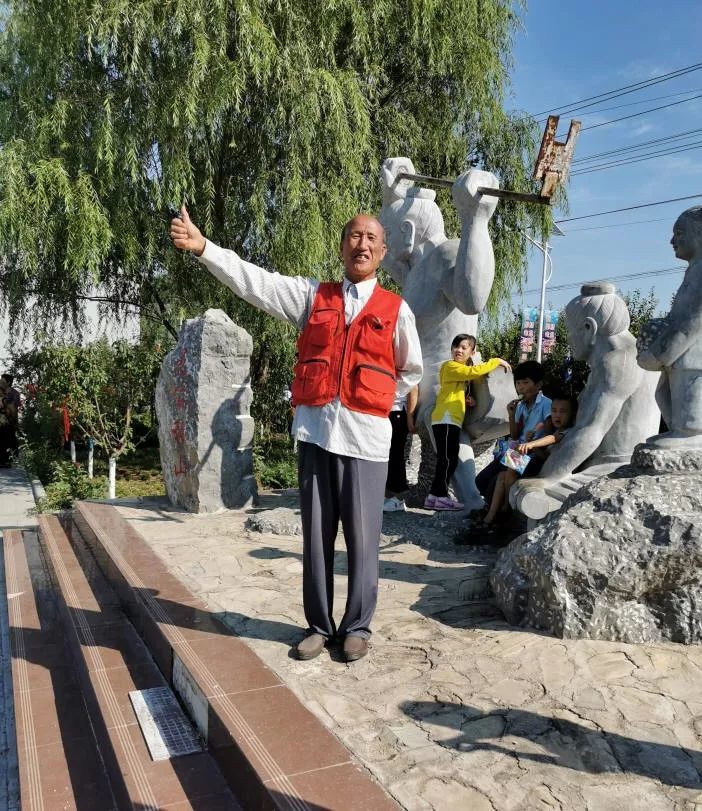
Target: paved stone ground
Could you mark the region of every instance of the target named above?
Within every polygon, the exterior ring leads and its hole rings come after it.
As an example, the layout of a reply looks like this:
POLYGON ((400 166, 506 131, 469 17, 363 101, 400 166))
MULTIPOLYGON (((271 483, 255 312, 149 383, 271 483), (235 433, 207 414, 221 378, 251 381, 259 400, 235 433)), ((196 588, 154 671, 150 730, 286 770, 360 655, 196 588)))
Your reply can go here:
MULTIPOLYGON (((0 549, 0 808, 12 811, 19 808, 19 781, 14 719, 6 587, 3 553, 0 549)), ((0 469, 0 536, 3 529, 20 527, 28 530, 36 525, 36 518, 28 513, 35 505, 30 483, 23 471, 18 469, 0 469)))
MULTIPOLYGON (((385 516, 381 555, 380 598, 370 656, 347 666, 333 649, 311 662, 298 662, 289 653, 302 625, 300 537, 253 533, 243 528, 247 515, 233 512, 210 516, 190 516, 154 502, 119 507, 184 582, 227 622, 379 779, 404 808, 477 811, 546 808, 610 810, 702 809, 702 648, 665 644, 642 646, 603 642, 561 640, 507 626, 489 600, 466 600, 481 590, 493 553, 454 546, 450 540, 460 517, 435 517, 421 510, 385 516)), ((340 538, 335 582, 338 615, 345 598, 345 556, 340 538)), ((265 506, 288 506, 291 497, 269 495, 265 506)))
POLYGON ((23 470, 14 468, 0 468, 0 532, 4 529, 32 527, 37 525, 36 518, 28 513, 36 506, 34 500, 29 480, 23 470))

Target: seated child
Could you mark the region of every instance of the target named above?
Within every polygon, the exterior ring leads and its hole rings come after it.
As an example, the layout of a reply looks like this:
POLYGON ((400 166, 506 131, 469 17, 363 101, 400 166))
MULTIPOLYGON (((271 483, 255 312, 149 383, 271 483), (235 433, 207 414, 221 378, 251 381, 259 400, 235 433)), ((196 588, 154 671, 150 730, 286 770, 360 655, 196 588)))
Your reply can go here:
MULTIPOLYGON (((556 444, 560 442, 574 422, 578 403, 565 394, 557 394, 552 398, 550 415, 544 423, 535 427, 534 433, 541 434, 540 438, 527 440, 516 447, 519 453, 531 455, 530 461, 522 476, 537 476, 548 455, 556 444)), ((510 513, 509 490, 521 476, 515 470, 503 468, 502 472, 498 475, 490 507, 483 521, 483 529, 492 527, 499 514, 510 513)))
MULTIPOLYGON (((543 380, 543 367, 536 361, 526 361, 519 364, 514 371, 514 384, 519 398, 510 402, 507 407, 510 427, 510 437, 522 443, 527 442, 527 436, 537 439, 543 436, 543 427, 551 411, 551 400, 543 395, 541 391, 543 380)), ((491 505, 498 478, 506 468, 496 458, 486 466, 476 477, 476 485, 487 505, 491 505)), ((532 459, 522 475, 527 476, 537 475, 544 461, 532 459)))
POLYGON ((424 503, 425 508, 439 510, 462 510, 464 505, 460 502, 450 498, 448 494, 448 486, 458 462, 460 434, 466 412, 466 383, 472 379, 487 374, 501 366, 507 371, 511 371, 510 365, 502 359, 494 358, 480 364, 472 365, 472 359, 476 346, 475 336, 460 334, 453 339, 451 346, 452 359, 442 364, 439 374, 440 386, 432 416, 432 430, 435 440, 437 456, 435 474, 429 494, 424 503))

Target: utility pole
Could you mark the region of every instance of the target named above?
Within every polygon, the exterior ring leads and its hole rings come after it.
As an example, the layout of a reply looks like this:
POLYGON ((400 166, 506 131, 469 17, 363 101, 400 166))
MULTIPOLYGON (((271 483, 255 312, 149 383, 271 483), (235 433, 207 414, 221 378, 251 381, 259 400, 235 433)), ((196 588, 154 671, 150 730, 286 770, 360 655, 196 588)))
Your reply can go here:
MULTIPOLYGON (((536 360, 541 363, 542 357, 543 337, 543 333, 545 306, 546 286, 552 277, 553 267, 550 253, 551 247, 547 240, 543 243, 537 241, 524 232, 521 232, 526 239, 543 254, 543 261, 541 283, 539 313, 537 332, 537 343, 536 360)), ((555 224, 552 232, 559 236, 565 236, 564 232, 555 224)))

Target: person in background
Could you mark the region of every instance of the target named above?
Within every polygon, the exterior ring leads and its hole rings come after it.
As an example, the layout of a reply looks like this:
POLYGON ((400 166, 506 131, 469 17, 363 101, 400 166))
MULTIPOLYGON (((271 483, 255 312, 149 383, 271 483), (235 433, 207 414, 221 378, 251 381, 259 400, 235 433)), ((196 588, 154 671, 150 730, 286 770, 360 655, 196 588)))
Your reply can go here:
POLYGON ((18 412, 10 392, 10 387, 4 375, 0 379, 0 467, 10 467, 12 462, 12 454, 17 448, 18 412))
POLYGON ((6 395, 12 403, 17 411, 19 412, 21 405, 21 400, 19 392, 13 387, 14 377, 8 373, 4 373, 1 377, 8 384, 8 394, 6 395))
POLYGON ((416 432, 414 414, 417 406, 418 394, 418 387, 414 386, 407 395, 396 395, 392 410, 389 416, 392 427, 392 436, 388 466, 388 473, 385 490, 384 512, 405 511, 406 507, 404 496, 408 489, 406 473, 405 451, 407 436, 416 432))
POLYGON ((424 503, 425 508, 436 510, 463 510, 464 504, 449 497, 448 490, 449 484, 458 464, 460 433, 466 413, 466 384, 472 379, 487 374, 501 366, 508 372, 512 370, 508 362, 498 358, 493 358, 483 363, 472 365, 472 358, 476 348, 476 338, 465 333, 454 336, 451 345, 451 359, 443 363, 439 372, 440 386, 432 416, 432 425, 437 455, 435 473, 429 494, 424 503))
MULTIPOLYGON (((528 360, 517 365, 514 370, 514 385, 519 397, 511 401, 507 406, 511 439, 524 443, 533 439, 540 439, 544 434, 545 424, 551 413, 551 400, 543 395, 542 390, 544 372, 541 364, 536 361, 528 360)), ((496 458, 486 466, 476 477, 476 484, 487 505, 491 505, 498 478, 506 468, 496 458)), ((528 465, 540 468, 541 464, 532 459, 528 465)), ((528 466, 523 475, 533 475, 528 466)), ((484 516, 488 512, 489 506, 482 511, 484 516)))
POLYGON ((531 457, 525 470, 521 474, 510 468, 503 468, 497 478, 492 500, 489 509, 482 522, 473 528, 477 531, 489 534, 495 530, 495 526, 499 519, 510 515, 509 490, 520 478, 537 476, 548 455, 555 445, 562 440, 574 423, 577 406, 577 401, 567 395, 558 393, 551 400, 551 414, 544 423, 539 423, 534 430, 526 432, 526 440, 517 446, 517 451, 521 454, 527 454, 531 457), (534 439, 530 437, 537 433, 540 438, 534 439))

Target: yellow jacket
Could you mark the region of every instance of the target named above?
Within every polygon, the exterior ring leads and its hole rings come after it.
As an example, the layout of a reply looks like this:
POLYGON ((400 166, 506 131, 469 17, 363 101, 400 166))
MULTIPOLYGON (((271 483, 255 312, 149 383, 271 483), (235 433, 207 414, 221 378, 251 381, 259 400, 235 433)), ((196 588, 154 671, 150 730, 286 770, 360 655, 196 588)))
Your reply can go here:
POLYGON ((435 407, 432 413, 432 423, 438 423, 444 421, 444 417, 448 416, 453 424, 461 427, 466 413, 465 392, 465 384, 476 377, 485 375, 497 368, 500 364, 499 359, 493 358, 485 362, 475 365, 467 365, 451 360, 442 364, 439 374, 440 389, 437 395, 435 407))

